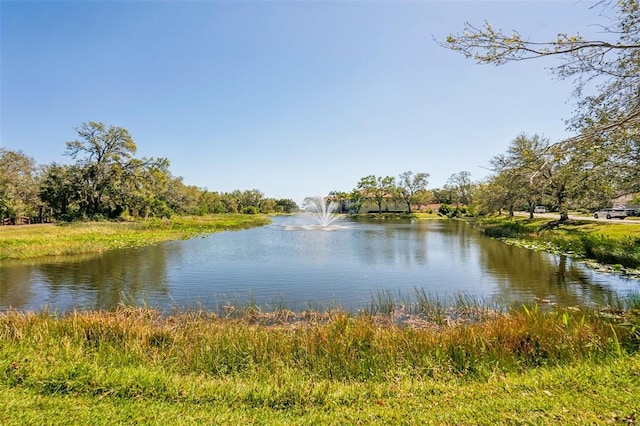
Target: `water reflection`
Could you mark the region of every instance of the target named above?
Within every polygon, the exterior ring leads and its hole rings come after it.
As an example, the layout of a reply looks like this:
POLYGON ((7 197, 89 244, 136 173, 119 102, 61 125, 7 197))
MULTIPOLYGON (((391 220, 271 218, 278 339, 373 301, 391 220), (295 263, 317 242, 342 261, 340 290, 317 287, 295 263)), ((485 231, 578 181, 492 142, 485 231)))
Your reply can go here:
POLYGON ((183 248, 178 245, 157 245, 138 249, 118 250, 98 255, 72 256, 49 259, 39 262, 7 262, 0 265, 0 307, 18 309, 39 309, 46 306, 62 310, 77 308, 88 309, 110 309, 122 303, 147 303, 169 296, 169 287, 167 277, 167 263, 179 260, 183 248))
POLYGON ((6 308, 12 307, 20 309, 28 305, 34 295, 31 286, 32 268, 28 266, 18 265, 11 267, 7 267, 0 265, 0 306, 6 308))
POLYGON ((228 300, 244 301, 249 297, 259 304, 268 305, 277 299, 291 309, 303 309, 309 305, 338 304, 348 309, 358 309, 369 302, 378 289, 411 297, 417 288, 443 299, 461 293, 506 303, 532 302, 534 298, 547 299, 563 305, 603 303, 613 296, 636 291, 638 284, 623 278, 596 273, 567 258, 515 247, 484 237, 463 222, 436 221, 349 222, 343 220, 331 232, 304 227, 304 217, 275 217, 272 225, 256 229, 222 233, 186 241, 176 241, 139 249, 121 250, 98 255, 33 262, 0 263, 0 310, 11 308, 37 310, 46 305, 62 311, 74 308, 93 309, 110 309, 123 302, 171 308, 198 305, 211 309, 228 300))
POLYGON ((422 226, 406 222, 395 221, 390 223, 378 224, 360 224, 360 228, 352 232, 348 246, 356 259, 363 264, 373 266, 377 265, 406 266, 417 266, 427 264, 429 255, 428 242, 430 235, 422 226))
POLYGON ((615 294, 614 289, 606 284, 608 281, 622 281, 617 277, 613 277, 609 280, 604 276, 594 280, 593 273, 580 264, 569 259, 565 256, 558 256, 503 244, 489 244, 487 240, 479 239, 483 249, 479 250, 481 262, 489 273, 495 278, 498 286, 496 293, 504 299, 531 300, 535 298, 548 300, 563 305, 575 305, 587 303, 603 303, 615 294))

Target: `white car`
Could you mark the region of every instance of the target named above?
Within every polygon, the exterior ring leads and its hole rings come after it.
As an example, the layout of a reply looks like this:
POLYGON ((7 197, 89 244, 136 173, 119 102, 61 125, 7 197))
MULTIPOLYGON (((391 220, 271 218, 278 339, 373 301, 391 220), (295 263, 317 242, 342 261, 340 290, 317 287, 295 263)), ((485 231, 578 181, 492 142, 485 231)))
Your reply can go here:
POLYGON ((620 208, 615 208, 611 209, 602 209, 594 212, 593 217, 597 219, 601 217, 608 219, 616 218, 623 219, 627 217, 627 210, 620 208))

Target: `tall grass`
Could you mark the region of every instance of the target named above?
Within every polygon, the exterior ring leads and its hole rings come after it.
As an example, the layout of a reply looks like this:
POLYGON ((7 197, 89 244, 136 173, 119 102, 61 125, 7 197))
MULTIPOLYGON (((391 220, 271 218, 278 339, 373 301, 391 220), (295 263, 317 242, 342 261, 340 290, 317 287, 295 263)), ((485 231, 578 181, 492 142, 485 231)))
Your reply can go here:
POLYGON ((640 267, 640 238, 628 236, 613 238, 602 235, 583 235, 580 241, 584 250, 584 255, 588 258, 593 259, 601 263, 610 264, 619 264, 626 267, 635 268, 640 267))
POLYGON ((532 226, 530 222, 527 222, 515 220, 502 220, 498 221, 494 220, 492 221, 485 221, 482 227, 482 232, 486 235, 493 238, 511 238, 520 237, 531 234, 537 231, 538 226, 532 226))
POLYGON ((112 312, 73 312, 68 314, 8 312, 0 316, 0 381, 8 386, 21 386, 46 394, 86 393, 90 395, 115 394, 127 397, 143 395, 170 399, 180 397, 156 376, 157 372, 196 377, 269 377, 273 382, 296 376, 299 380, 388 381, 400 377, 456 377, 483 378, 499 373, 524 371, 535 367, 562 365, 589 360, 604 360, 637 353, 640 348, 640 316, 635 309, 621 310, 568 309, 549 311, 529 307, 513 311, 479 315, 472 321, 457 319, 445 314, 448 308, 432 302, 424 311, 433 322, 422 317, 420 321, 389 321, 389 315, 351 314, 341 311, 290 313, 279 317, 247 309, 247 315, 226 319, 208 312, 183 312, 166 316, 149 309, 121 308, 112 312))

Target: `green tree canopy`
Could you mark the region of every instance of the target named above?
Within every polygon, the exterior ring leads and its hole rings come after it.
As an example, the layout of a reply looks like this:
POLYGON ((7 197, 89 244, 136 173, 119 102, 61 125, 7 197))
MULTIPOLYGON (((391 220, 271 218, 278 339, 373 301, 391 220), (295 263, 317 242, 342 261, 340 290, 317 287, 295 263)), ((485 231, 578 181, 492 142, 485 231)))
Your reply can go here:
POLYGON ((38 195, 38 175, 35 161, 21 151, 16 151, 10 150, 0 147, 0 219, 7 217, 18 217, 22 216, 33 217, 37 215, 37 210, 39 202, 38 195))
POLYGON ((423 172, 414 174, 412 171, 408 171, 401 174, 398 179, 398 193, 400 197, 407 205, 407 212, 411 213, 411 206, 417 194, 423 191, 425 191, 428 183, 429 174, 423 172))
POLYGON ((76 166, 80 169, 84 186, 79 192, 84 195, 80 203, 81 209, 89 216, 102 215, 115 216, 130 208, 146 214, 154 203, 154 195, 167 180, 169 160, 163 158, 155 159, 135 158, 137 147, 128 131, 121 127, 105 125, 99 122, 86 122, 76 129, 79 139, 67 142, 66 154, 77 160, 76 166))
POLYGON ((462 204, 467 205, 471 204, 474 185, 471 180, 471 174, 467 171, 462 171, 453 174, 448 178, 446 186, 451 190, 453 202, 457 205, 462 204))
POLYGON ((389 176, 383 177, 378 177, 374 175, 370 175, 359 179, 358 188, 362 193, 365 198, 373 200, 378 207, 378 213, 382 213, 382 204, 386 198, 393 198, 395 195, 395 179, 389 176))

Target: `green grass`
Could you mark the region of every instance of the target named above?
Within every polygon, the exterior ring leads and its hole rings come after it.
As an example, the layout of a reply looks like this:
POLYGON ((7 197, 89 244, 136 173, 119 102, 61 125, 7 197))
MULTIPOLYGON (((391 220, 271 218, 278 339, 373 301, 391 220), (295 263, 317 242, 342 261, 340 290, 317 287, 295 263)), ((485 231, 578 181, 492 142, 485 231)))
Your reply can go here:
POLYGON ((591 221, 571 221, 560 224, 548 219, 536 218, 532 220, 522 217, 509 218, 505 216, 495 216, 479 219, 476 223, 486 235, 497 238, 523 240, 525 246, 572 254, 581 257, 605 264, 618 265, 629 268, 640 268, 640 226, 636 224, 620 222, 610 223, 603 223, 591 221))
POLYGON ((447 218, 441 215, 436 211, 437 212, 424 213, 426 212, 418 212, 412 214, 418 219, 442 219, 447 218))
POLYGON ((25 259, 50 256, 72 255, 94 253, 120 248, 145 246, 168 240, 185 239, 199 235, 228 230, 262 226, 270 222, 268 217, 264 215, 223 214, 219 215, 176 217, 169 219, 153 219, 131 222, 83 222, 55 225, 0 226, 0 260, 15 259, 25 259))
POLYGON ((385 383, 292 379, 273 381, 268 378, 254 379, 243 378, 223 379, 201 376, 177 376, 159 371, 154 372, 133 370, 114 372, 115 377, 130 374, 132 378, 154 374, 156 386, 173 392, 172 398, 142 394, 127 397, 105 394, 95 396, 81 393, 45 394, 23 387, 10 387, 0 384, 0 422, 5 425, 80 424, 103 425, 122 424, 241 424, 298 425, 320 424, 333 425, 370 424, 378 425, 399 424, 469 425, 522 424, 550 425, 565 424, 635 424, 640 407, 640 357, 624 357, 607 363, 599 364, 588 362, 527 372, 493 376, 485 380, 458 378, 427 379, 403 377, 385 383))
MULTIPOLYGON (((321 312, 290 312, 284 305, 269 313, 248 302, 245 307, 230 306, 218 315, 208 312, 177 312, 167 316, 148 309, 124 307, 110 312, 33 313, 9 312, 0 315, 0 424, 277 424, 635 424, 640 406, 640 297, 614 301, 603 309, 584 308, 544 309, 536 305, 511 310, 486 307, 462 295, 453 301, 437 300, 420 291, 413 300, 378 291, 369 308, 355 315, 337 309, 321 312)), ((16 248, 34 246, 19 256, 31 257, 45 253, 99 251, 261 224, 265 217, 223 216, 128 223, 102 223, 0 228, 0 256, 16 256, 16 248)), ((519 238, 525 236, 575 249, 586 238, 621 240, 638 238, 635 228, 627 230, 624 224, 571 224, 549 229, 547 221, 518 219, 494 228, 519 238)))
POLYGON ((398 320, 394 315, 349 314, 339 311, 293 313, 284 310, 265 314, 248 306, 240 317, 224 319, 207 312, 180 312, 166 317, 147 309, 122 308, 112 312, 75 312, 67 314, 9 312, 0 317, 0 423, 5 424, 221 423, 234 424, 515 424, 600 423, 633 421, 640 406, 640 313, 637 300, 630 300, 624 309, 568 309, 547 312, 535 306, 481 316, 451 317, 443 322, 398 320))

